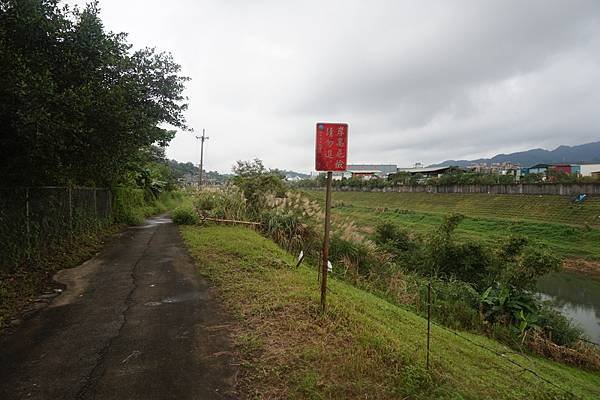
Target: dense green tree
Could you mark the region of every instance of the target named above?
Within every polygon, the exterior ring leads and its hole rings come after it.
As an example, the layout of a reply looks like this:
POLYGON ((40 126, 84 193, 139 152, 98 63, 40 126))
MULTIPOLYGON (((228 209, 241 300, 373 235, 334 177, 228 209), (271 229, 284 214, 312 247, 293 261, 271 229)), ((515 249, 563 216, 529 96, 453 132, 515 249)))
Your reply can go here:
POLYGON ((249 161, 237 161, 232 170, 235 175, 231 181, 242 190, 247 201, 250 213, 257 213, 262 203, 261 202, 265 194, 272 193, 278 196, 283 196, 286 188, 282 175, 276 170, 267 170, 260 159, 256 159, 249 161))
POLYGON ((119 183, 130 170, 141 150, 155 144, 164 145, 172 139, 175 132, 165 126, 186 129, 184 114, 186 106, 182 92, 187 78, 180 76, 180 66, 174 62, 171 54, 157 52, 153 49, 132 50, 124 35, 105 31, 100 19, 97 3, 93 3, 80 10, 60 6, 57 0, 5 0, 0 2, 0 170, 4 185, 59 185, 70 184, 103 185, 119 183))
POLYGON ((175 160, 169 160, 168 162, 175 175, 180 178, 186 174, 197 175, 199 172, 199 168, 191 162, 182 163, 175 160))

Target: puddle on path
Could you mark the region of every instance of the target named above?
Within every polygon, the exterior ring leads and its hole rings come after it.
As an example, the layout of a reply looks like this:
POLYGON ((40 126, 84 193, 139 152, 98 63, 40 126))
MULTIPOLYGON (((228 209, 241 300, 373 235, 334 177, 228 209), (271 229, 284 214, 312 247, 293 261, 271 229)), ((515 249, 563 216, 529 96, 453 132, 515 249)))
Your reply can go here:
POLYGON ((156 226, 159 225, 171 223, 172 221, 170 218, 166 217, 154 217, 144 221, 146 222, 142 225, 133 227, 133 229, 148 229, 156 226))
POLYGON ((208 299, 208 294, 204 294, 195 290, 194 292, 190 292, 182 294, 178 296, 167 297, 160 301, 153 301, 147 302, 143 305, 150 307, 154 307, 159 306, 166 304, 172 304, 196 300, 201 300, 208 299))

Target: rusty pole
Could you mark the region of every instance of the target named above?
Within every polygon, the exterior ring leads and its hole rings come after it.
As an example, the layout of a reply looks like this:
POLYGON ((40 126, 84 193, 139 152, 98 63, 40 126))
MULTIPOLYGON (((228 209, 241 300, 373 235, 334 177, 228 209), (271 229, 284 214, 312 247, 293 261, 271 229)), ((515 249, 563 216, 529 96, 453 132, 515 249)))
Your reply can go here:
POLYGON ((429 366, 430 346, 430 331, 431 309, 431 282, 428 282, 427 308, 427 344, 426 365, 426 369, 429 370, 429 366))
POLYGON ((327 172, 326 194, 325 217, 325 224, 323 248, 322 255, 323 257, 322 261, 321 282, 321 301, 322 311, 325 312, 326 308, 327 275, 328 271, 329 248, 331 208, 331 195, 332 175, 332 171, 327 172))

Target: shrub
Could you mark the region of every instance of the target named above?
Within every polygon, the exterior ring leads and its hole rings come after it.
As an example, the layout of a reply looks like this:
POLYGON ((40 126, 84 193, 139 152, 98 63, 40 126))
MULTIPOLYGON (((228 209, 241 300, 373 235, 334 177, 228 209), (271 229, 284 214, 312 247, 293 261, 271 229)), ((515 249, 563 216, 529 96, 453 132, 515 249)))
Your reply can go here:
POLYGON ((480 328, 481 324, 478 310, 479 300, 479 295, 473 286, 463 281, 454 279, 447 280, 436 278, 431 279, 421 279, 418 285, 419 297, 418 310, 426 310, 427 304, 427 286, 430 281, 432 286, 431 295, 431 301, 432 305, 431 309, 433 318, 445 325, 457 329, 476 330, 480 328))
POLYGON ((503 242, 494 254, 495 262, 494 270, 491 276, 493 280, 500 283, 505 286, 511 286, 520 290, 533 291, 539 278, 544 275, 559 270, 562 260, 550 252, 542 244, 531 243, 529 239, 517 235, 513 235, 503 242))
POLYGON ((172 219, 175 224, 182 225, 193 225, 198 223, 198 216, 194 209, 190 207, 179 207, 174 210, 172 214, 172 219))
POLYGON ((218 218, 237 220, 246 220, 248 217, 246 210, 246 200, 244 197, 242 192, 236 187, 228 186, 220 190, 210 193, 211 199, 204 202, 204 206, 212 206, 208 215, 218 218))
POLYGON ((314 250, 317 236, 319 236, 309 226, 303 223, 300 217, 290 212, 276 209, 261 212, 260 219, 262 225, 261 229, 263 233, 270 237, 277 243, 289 251, 309 250, 314 250))
POLYGON ((113 213, 115 222, 131 225, 138 225, 143 223, 145 215, 144 209, 147 205, 144 195, 144 191, 142 189, 128 188, 123 187, 114 189, 114 196, 113 213))
POLYGON ((395 254, 412 250, 415 246, 408 233, 395 224, 387 222, 384 222, 377 225, 375 232, 375 241, 378 245, 395 254))
POLYGON ((435 233, 429 237, 425 244, 423 253, 424 259, 420 264, 422 273, 432 276, 438 275, 448 278, 455 277, 472 284, 481 289, 489 285, 489 276, 494 263, 489 249, 481 243, 473 241, 456 242, 454 235, 455 229, 464 217, 458 213, 446 217, 441 225, 435 233))
POLYGON ((369 247, 367 243, 361 243, 345 239, 338 235, 333 235, 330 240, 329 260, 333 263, 343 264, 348 269, 355 269, 359 274, 364 276, 369 274, 378 261, 374 254, 373 249, 369 247))
POLYGON ((506 324, 515 324, 527 319, 525 318, 537 312, 537 303, 534 297, 530 294, 512 286, 497 283, 485 290, 481 296, 481 308, 485 319, 490 322, 500 322, 506 324))
POLYGON ((218 194, 214 192, 200 192, 194 203, 195 209, 203 211, 209 211, 214 209, 217 201, 216 196, 217 198, 218 194))
POLYGON ((316 259, 320 251, 322 212, 319 205, 298 193, 288 192, 283 196, 277 196, 272 193, 265 195, 261 202, 264 207, 259 216, 263 233, 269 236, 286 249, 295 251, 302 249, 306 255, 316 259))
POLYGON ((285 183, 283 180, 284 176, 277 172, 272 170, 268 171, 264 166, 261 160, 255 159, 251 161, 238 161, 233 168, 234 175, 233 181, 236 186, 241 189, 247 201, 247 212, 254 217, 259 215, 263 206, 262 201, 267 194, 272 193, 281 196, 285 193, 285 183))
POLYGON ((538 324, 544 331, 546 336, 555 343, 562 346, 572 346, 576 344, 583 333, 581 329, 573 325, 568 318, 556 311, 546 304, 543 304, 538 313, 538 324))

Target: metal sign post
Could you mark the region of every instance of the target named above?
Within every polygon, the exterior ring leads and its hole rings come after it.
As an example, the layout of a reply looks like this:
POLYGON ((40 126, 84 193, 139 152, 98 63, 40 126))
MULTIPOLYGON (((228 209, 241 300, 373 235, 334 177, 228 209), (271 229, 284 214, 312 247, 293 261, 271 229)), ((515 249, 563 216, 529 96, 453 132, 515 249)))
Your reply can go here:
POLYGON ((317 123, 316 138, 316 171, 327 171, 324 237, 322 255, 321 284, 321 301, 322 311, 325 312, 326 308, 327 277, 329 260, 329 244, 331 225, 331 190, 333 175, 333 171, 345 171, 347 163, 347 143, 348 125, 339 123, 317 123))
POLYGON ((321 304, 323 312, 326 310, 326 296, 327 284, 328 264, 329 258, 330 224, 331 197, 332 171, 327 171, 326 190, 325 218, 324 239, 322 254, 321 289, 321 304))

